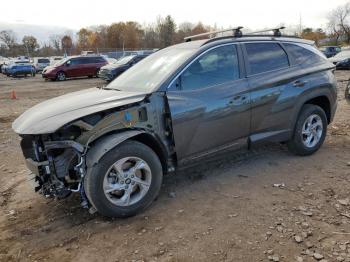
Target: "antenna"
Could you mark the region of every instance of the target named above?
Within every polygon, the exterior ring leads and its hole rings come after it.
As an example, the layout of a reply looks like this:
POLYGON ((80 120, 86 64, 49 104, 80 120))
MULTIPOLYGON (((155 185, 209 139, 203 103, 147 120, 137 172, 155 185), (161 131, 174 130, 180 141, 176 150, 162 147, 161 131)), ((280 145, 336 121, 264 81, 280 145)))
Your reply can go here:
POLYGON ((190 36, 184 38, 185 42, 189 42, 190 41, 194 38, 197 38, 205 36, 209 36, 209 38, 212 38, 212 35, 215 35, 219 33, 231 32, 232 31, 233 36, 236 37, 241 37, 242 35, 241 29, 244 27, 240 26, 239 27, 223 30, 213 31, 190 36))
POLYGON ((282 36, 282 33, 279 31, 285 29, 285 27, 283 26, 281 27, 269 29, 258 31, 251 32, 250 34, 258 34, 263 33, 270 32, 272 31, 274 36, 282 36))

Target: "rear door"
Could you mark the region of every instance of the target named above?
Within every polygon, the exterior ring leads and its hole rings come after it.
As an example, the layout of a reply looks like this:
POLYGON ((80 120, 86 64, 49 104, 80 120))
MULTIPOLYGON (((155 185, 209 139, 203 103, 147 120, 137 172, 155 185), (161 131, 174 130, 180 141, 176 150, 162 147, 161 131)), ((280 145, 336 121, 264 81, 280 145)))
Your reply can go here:
POLYGON ((286 90, 298 84, 302 85, 307 83, 301 79, 297 79, 300 73, 297 67, 291 68, 289 58, 286 51, 280 43, 276 42, 252 42, 244 44, 244 50, 248 79, 251 90, 251 105, 252 109, 251 124, 251 140, 254 142, 261 139, 280 140, 282 136, 287 136, 289 126, 287 112, 290 107, 292 107, 293 100, 287 96, 286 90))
POLYGON ((178 159, 180 160, 211 152, 227 146, 238 148, 247 145, 246 138, 249 134, 250 126, 250 98, 249 89, 247 81, 243 76, 239 63, 241 55, 239 46, 234 44, 227 44, 221 46, 215 47, 204 52, 195 59, 174 79, 167 92, 167 96, 172 118, 172 123, 176 149, 178 159))

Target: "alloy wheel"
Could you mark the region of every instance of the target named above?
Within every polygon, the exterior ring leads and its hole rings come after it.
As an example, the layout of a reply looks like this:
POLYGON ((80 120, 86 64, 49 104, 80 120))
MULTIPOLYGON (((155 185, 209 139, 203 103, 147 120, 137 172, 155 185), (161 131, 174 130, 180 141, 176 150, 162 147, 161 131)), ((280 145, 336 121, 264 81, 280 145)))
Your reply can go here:
POLYGON ((321 138, 323 133, 323 124, 320 116, 316 114, 311 114, 305 121, 302 127, 302 139, 303 143, 307 148, 311 148, 317 145, 321 138))
POLYGON ((129 206, 134 204, 140 201, 146 194, 149 190, 151 183, 152 178, 152 174, 151 170, 149 166, 143 159, 136 157, 126 157, 119 160, 112 165, 108 170, 105 175, 103 183, 103 190, 105 195, 109 201, 113 204, 117 206, 129 206))

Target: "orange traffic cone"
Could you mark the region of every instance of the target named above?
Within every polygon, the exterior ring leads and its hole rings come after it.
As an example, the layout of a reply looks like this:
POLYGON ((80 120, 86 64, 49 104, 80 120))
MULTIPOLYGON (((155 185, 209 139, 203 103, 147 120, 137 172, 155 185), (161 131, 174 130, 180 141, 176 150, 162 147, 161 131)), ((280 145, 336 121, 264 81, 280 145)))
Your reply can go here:
POLYGON ((13 100, 17 99, 17 96, 15 91, 14 89, 11 93, 11 99, 13 100))

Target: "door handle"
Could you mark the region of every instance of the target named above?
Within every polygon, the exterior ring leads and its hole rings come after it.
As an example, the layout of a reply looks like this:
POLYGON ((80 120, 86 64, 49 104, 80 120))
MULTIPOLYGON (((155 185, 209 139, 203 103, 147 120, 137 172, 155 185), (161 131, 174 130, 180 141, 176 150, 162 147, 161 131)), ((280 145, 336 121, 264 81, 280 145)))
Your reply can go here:
POLYGON ((304 85, 308 82, 306 81, 297 80, 293 82, 293 86, 296 87, 301 87, 306 86, 304 85))
POLYGON ((229 101, 229 105, 238 105, 242 103, 244 103, 244 102, 247 98, 247 96, 238 95, 238 96, 233 97, 233 99, 229 101))

